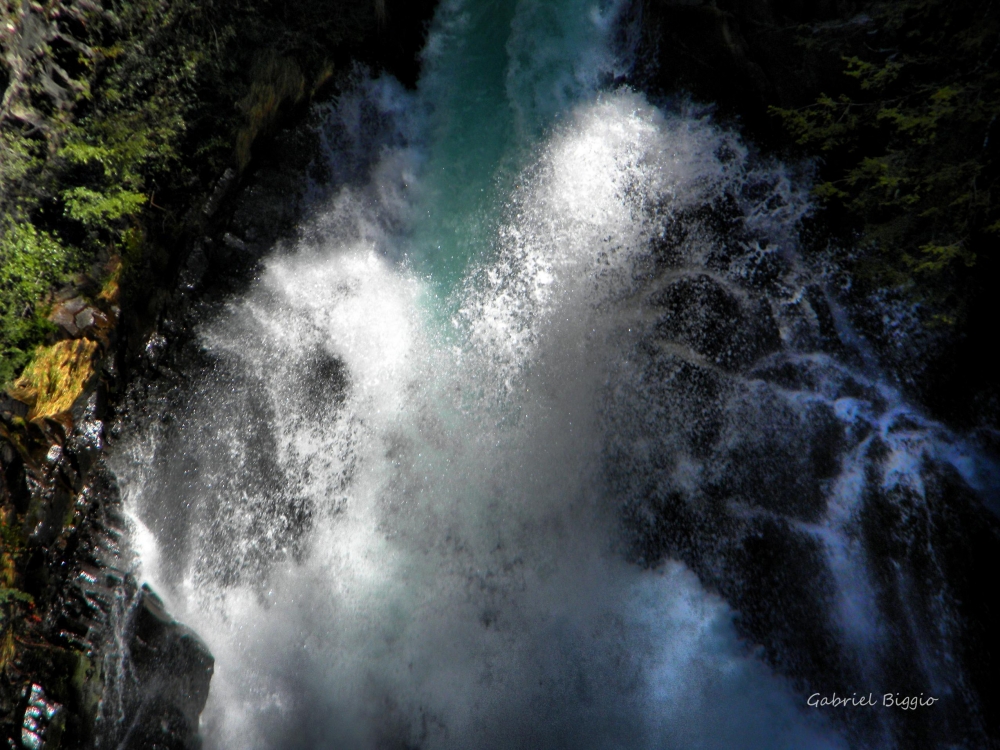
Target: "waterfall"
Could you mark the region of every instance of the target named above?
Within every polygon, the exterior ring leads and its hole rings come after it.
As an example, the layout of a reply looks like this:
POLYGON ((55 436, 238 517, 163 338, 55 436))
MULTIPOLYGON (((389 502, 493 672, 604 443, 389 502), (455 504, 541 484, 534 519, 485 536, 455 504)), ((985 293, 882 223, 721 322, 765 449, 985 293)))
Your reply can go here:
POLYGON ((624 4, 583 0, 451 1, 440 7, 424 55, 425 73, 415 93, 386 77, 365 76, 320 112, 329 184, 315 186, 317 208, 297 236, 270 253, 253 285, 202 324, 181 396, 137 412, 113 454, 141 570, 175 615, 205 639, 217 661, 202 728, 207 748, 403 747, 840 748, 854 741, 889 747, 906 734, 893 714, 841 721, 807 706, 803 684, 882 694, 928 685, 961 709, 971 699, 952 650, 952 626, 909 609, 922 677, 887 685, 880 660, 895 632, 883 613, 884 583, 864 542, 866 498, 875 490, 906 495, 917 514, 930 464, 974 498, 994 481, 972 445, 923 417, 882 380, 797 251, 799 222, 811 210, 806 176, 759 156, 692 104, 658 108, 617 82, 628 64, 624 4), (748 542, 775 530, 793 568, 815 568, 823 586, 811 632, 766 610, 775 601, 753 587, 768 579, 748 542), (817 661, 795 634, 837 643, 836 663, 817 661))

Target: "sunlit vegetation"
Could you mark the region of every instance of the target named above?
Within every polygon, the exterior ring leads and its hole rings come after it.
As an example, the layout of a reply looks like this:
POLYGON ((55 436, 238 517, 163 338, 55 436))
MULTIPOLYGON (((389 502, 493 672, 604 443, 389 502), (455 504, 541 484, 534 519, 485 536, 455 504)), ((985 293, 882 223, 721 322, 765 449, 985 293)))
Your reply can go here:
POLYGON ((74 265, 75 253, 46 232, 23 220, 19 222, 11 216, 0 219, 0 331, 0 383, 7 383, 28 362, 35 346, 52 327, 44 318, 44 297, 50 288, 67 277, 74 265))
POLYGON ((184 235, 198 219, 196 211, 227 167, 247 168, 256 140, 272 131, 282 112, 304 100, 331 74, 330 51, 359 41, 384 18, 384 4, 365 0, 340 4, 333 14, 325 4, 299 0, 291 3, 257 2, 239 6, 223 2, 108 0, 99 5, 66 4, 59 0, 39 4, 7 3, 0 12, 0 33, 4 54, 0 62, 0 156, 0 388, 11 383, 55 330, 47 321, 54 290, 73 283, 85 296, 107 284, 110 259, 121 258, 124 265, 115 281, 136 298, 143 298, 145 286, 166 283, 184 235))

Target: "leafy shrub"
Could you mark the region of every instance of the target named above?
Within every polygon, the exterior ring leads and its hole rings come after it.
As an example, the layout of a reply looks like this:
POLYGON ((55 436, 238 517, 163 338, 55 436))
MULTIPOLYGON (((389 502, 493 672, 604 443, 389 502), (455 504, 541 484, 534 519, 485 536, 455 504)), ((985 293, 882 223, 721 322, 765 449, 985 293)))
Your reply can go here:
POLYGON ((44 298, 49 289, 64 279, 76 264, 77 252, 61 244, 52 236, 27 222, 16 222, 9 218, 2 218, 0 222, 0 383, 8 382, 29 360, 36 345, 52 327, 44 318, 44 298))
POLYGON ((997 187, 997 120, 1000 115, 1000 10, 976 0, 906 0, 873 5, 866 56, 844 56, 845 83, 842 91, 821 95, 810 105, 800 109, 772 108, 798 142, 824 156, 824 180, 815 188, 819 198, 860 232, 861 244, 869 249, 854 272, 872 284, 903 287, 935 311, 932 323, 956 324, 966 315, 969 290, 986 253, 992 253, 1000 230, 1000 205, 997 187))

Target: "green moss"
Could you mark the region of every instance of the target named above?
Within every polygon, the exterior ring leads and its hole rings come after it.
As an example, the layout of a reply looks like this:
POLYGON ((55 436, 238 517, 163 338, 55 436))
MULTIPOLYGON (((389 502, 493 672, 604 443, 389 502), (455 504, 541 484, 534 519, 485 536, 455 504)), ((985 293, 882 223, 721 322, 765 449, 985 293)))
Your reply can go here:
POLYGON ((85 339, 59 341, 52 346, 40 348, 10 390, 11 394, 29 406, 28 420, 44 417, 55 417, 69 410, 82 392, 94 373, 94 357, 98 346, 96 342, 85 339))

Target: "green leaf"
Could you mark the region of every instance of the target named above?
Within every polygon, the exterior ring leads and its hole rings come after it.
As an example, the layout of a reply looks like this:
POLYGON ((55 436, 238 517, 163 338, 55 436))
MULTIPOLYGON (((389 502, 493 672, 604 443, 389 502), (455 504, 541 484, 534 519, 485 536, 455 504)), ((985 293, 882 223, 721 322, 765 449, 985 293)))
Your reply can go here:
POLYGON ((5 604, 13 600, 22 602, 28 604, 33 604, 34 600, 32 596, 24 592, 17 589, 8 588, 0 586, 0 604, 5 604))
POLYGON ((61 193, 66 205, 65 211, 66 215, 89 226, 97 226, 106 222, 136 215, 140 212, 147 199, 144 194, 120 189, 111 193, 101 193, 85 187, 76 187, 61 193))

